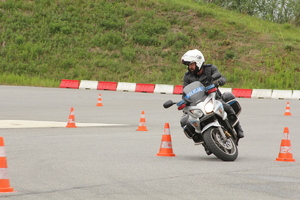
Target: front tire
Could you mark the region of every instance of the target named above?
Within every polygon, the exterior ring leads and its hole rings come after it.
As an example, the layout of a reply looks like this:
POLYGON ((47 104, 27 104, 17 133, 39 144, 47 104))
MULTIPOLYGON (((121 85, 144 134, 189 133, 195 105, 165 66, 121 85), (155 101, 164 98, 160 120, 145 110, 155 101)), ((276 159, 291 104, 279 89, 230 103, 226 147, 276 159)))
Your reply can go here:
POLYGON ((211 127, 202 134, 203 138, 207 147, 215 156, 224 161, 233 161, 237 158, 238 154, 238 150, 236 145, 232 138, 231 137, 227 138, 226 142, 223 142, 221 138, 221 135, 218 128, 216 127, 211 127))

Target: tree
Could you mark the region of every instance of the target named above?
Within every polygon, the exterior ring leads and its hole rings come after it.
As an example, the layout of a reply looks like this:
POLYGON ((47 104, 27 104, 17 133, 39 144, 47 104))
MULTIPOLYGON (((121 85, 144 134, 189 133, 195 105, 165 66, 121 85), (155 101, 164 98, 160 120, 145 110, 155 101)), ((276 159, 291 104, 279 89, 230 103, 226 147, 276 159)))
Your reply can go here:
POLYGON ((300 27, 300 0, 202 0, 203 2, 208 3, 212 3, 230 10, 232 10, 252 16, 254 16, 277 23, 290 23, 300 27))

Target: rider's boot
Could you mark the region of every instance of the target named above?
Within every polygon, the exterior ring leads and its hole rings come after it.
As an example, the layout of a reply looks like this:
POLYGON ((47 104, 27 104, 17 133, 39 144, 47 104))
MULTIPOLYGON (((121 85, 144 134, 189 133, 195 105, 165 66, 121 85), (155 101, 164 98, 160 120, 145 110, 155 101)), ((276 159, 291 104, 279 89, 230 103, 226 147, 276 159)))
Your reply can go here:
POLYGON ((242 128, 240 124, 240 122, 236 122, 238 123, 234 126, 234 128, 237 133, 238 138, 244 138, 244 133, 242 128))
POLYGON ((231 113, 231 114, 228 115, 228 119, 232 126, 234 126, 234 128, 237 134, 238 138, 242 138, 244 137, 244 133, 239 121, 238 120, 237 116, 236 115, 231 113))

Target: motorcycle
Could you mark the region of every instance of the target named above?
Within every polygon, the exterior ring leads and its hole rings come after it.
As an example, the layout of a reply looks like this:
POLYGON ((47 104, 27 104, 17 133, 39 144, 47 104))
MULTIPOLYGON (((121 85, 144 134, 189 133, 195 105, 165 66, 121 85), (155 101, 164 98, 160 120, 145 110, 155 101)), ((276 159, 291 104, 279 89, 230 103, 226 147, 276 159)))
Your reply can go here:
POLYGON ((220 97, 220 92, 214 84, 212 84, 206 87, 199 81, 195 81, 184 87, 183 91, 182 100, 178 102, 174 102, 171 100, 166 101, 163 105, 164 108, 168 108, 175 104, 178 106, 178 110, 182 110, 185 115, 187 115, 187 120, 185 128, 186 131, 184 131, 188 138, 202 138, 202 144, 208 155, 213 154, 218 158, 224 161, 235 161, 238 155, 238 139, 237 134, 233 127, 238 121, 237 117, 241 111, 241 108, 238 102, 230 92, 226 92, 220 97), (235 116, 228 116, 224 109, 221 99, 232 107, 235 112, 235 116))

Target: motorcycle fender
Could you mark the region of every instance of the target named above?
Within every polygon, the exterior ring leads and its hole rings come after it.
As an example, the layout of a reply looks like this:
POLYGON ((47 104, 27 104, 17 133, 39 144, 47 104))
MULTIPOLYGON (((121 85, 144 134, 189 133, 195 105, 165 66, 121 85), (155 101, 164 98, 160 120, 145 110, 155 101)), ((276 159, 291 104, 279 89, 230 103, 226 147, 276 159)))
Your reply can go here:
POLYGON ((208 124, 204 127, 203 128, 201 131, 202 131, 202 133, 208 129, 208 128, 213 127, 220 127, 220 124, 217 122, 213 122, 209 124, 208 124))

